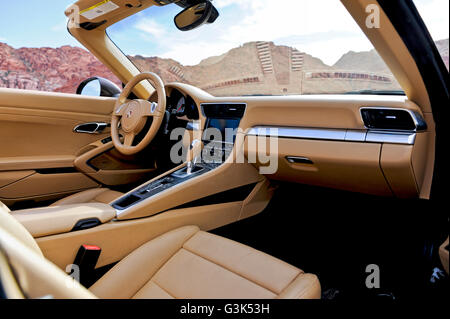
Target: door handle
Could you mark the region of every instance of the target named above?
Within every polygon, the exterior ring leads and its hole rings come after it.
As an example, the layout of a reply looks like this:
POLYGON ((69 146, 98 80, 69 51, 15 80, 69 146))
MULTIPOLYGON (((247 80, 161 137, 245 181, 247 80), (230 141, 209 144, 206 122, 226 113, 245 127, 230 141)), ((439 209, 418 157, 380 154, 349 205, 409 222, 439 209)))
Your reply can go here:
POLYGON ((294 156, 286 156, 286 159, 289 163, 294 164, 313 164, 313 161, 306 157, 294 156))
POLYGON ((90 123, 85 123, 77 125, 74 127, 73 131, 77 133, 99 134, 101 134, 107 127, 111 127, 109 123, 101 122, 88 122, 90 123))

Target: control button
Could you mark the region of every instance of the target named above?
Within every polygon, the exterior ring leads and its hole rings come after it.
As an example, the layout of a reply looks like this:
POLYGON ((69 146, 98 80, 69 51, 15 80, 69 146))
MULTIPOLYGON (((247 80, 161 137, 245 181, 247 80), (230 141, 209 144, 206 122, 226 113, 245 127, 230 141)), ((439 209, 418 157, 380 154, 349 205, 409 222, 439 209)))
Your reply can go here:
POLYGON ((173 182, 174 180, 174 178, 169 176, 169 177, 164 178, 161 182, 161 184, 168 184, 173 182))
POLYGON ((147 193, 148 191, 149 190, 145 188, 141 190, 140 189, 139 194, 141 194, 142 195, 147 193))
POLYGON ((101 140, 102 145, 103 144, 106 144, 112 141, 112 138, 110 137, 108 137, 101 140))

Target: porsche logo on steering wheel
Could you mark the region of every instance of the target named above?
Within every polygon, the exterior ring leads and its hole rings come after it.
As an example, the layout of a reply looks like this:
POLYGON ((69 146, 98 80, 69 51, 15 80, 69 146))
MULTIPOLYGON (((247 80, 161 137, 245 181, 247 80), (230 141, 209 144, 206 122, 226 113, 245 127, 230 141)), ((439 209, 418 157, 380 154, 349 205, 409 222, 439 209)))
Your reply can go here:
POLYGON ((133 113, 132 110, 128 110, 127 114, 126 112, 126 117, 129 118, 131 117, 133 113))

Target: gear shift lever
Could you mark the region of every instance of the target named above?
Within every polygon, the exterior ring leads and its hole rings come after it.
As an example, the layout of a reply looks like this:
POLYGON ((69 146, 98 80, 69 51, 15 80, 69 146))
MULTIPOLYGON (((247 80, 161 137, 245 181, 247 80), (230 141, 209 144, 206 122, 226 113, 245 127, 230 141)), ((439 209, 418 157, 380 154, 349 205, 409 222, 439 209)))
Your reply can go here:
POLYGON ((186 172, 188 175, 192 173, 195 168, 197 163, 201 157, 201 152, 203 147, 203 143, 199 140, 197 139, 193 141, 189 147, 187 155, 187 168, 186 172))

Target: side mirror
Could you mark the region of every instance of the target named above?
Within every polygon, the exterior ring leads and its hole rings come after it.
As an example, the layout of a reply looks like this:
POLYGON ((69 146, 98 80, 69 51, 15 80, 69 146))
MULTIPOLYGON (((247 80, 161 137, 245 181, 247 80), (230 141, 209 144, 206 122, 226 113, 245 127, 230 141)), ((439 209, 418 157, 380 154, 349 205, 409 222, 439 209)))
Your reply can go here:
POLYGON ((212 23, 218 18, 219 14, 216 8, 212 5, 210 1, 205 1, 188 7, 175 16, 174 21, 177 28, 182 31, 188 31, 196 28, 205 23, 212 23))
POLYGON ((115 97, 119 95, 121 91, 119 87, 111 81, 107 79, 99 77, 91 77, 81 82, 76 91, 76 94, 87 96, 92 96, 115 97))

